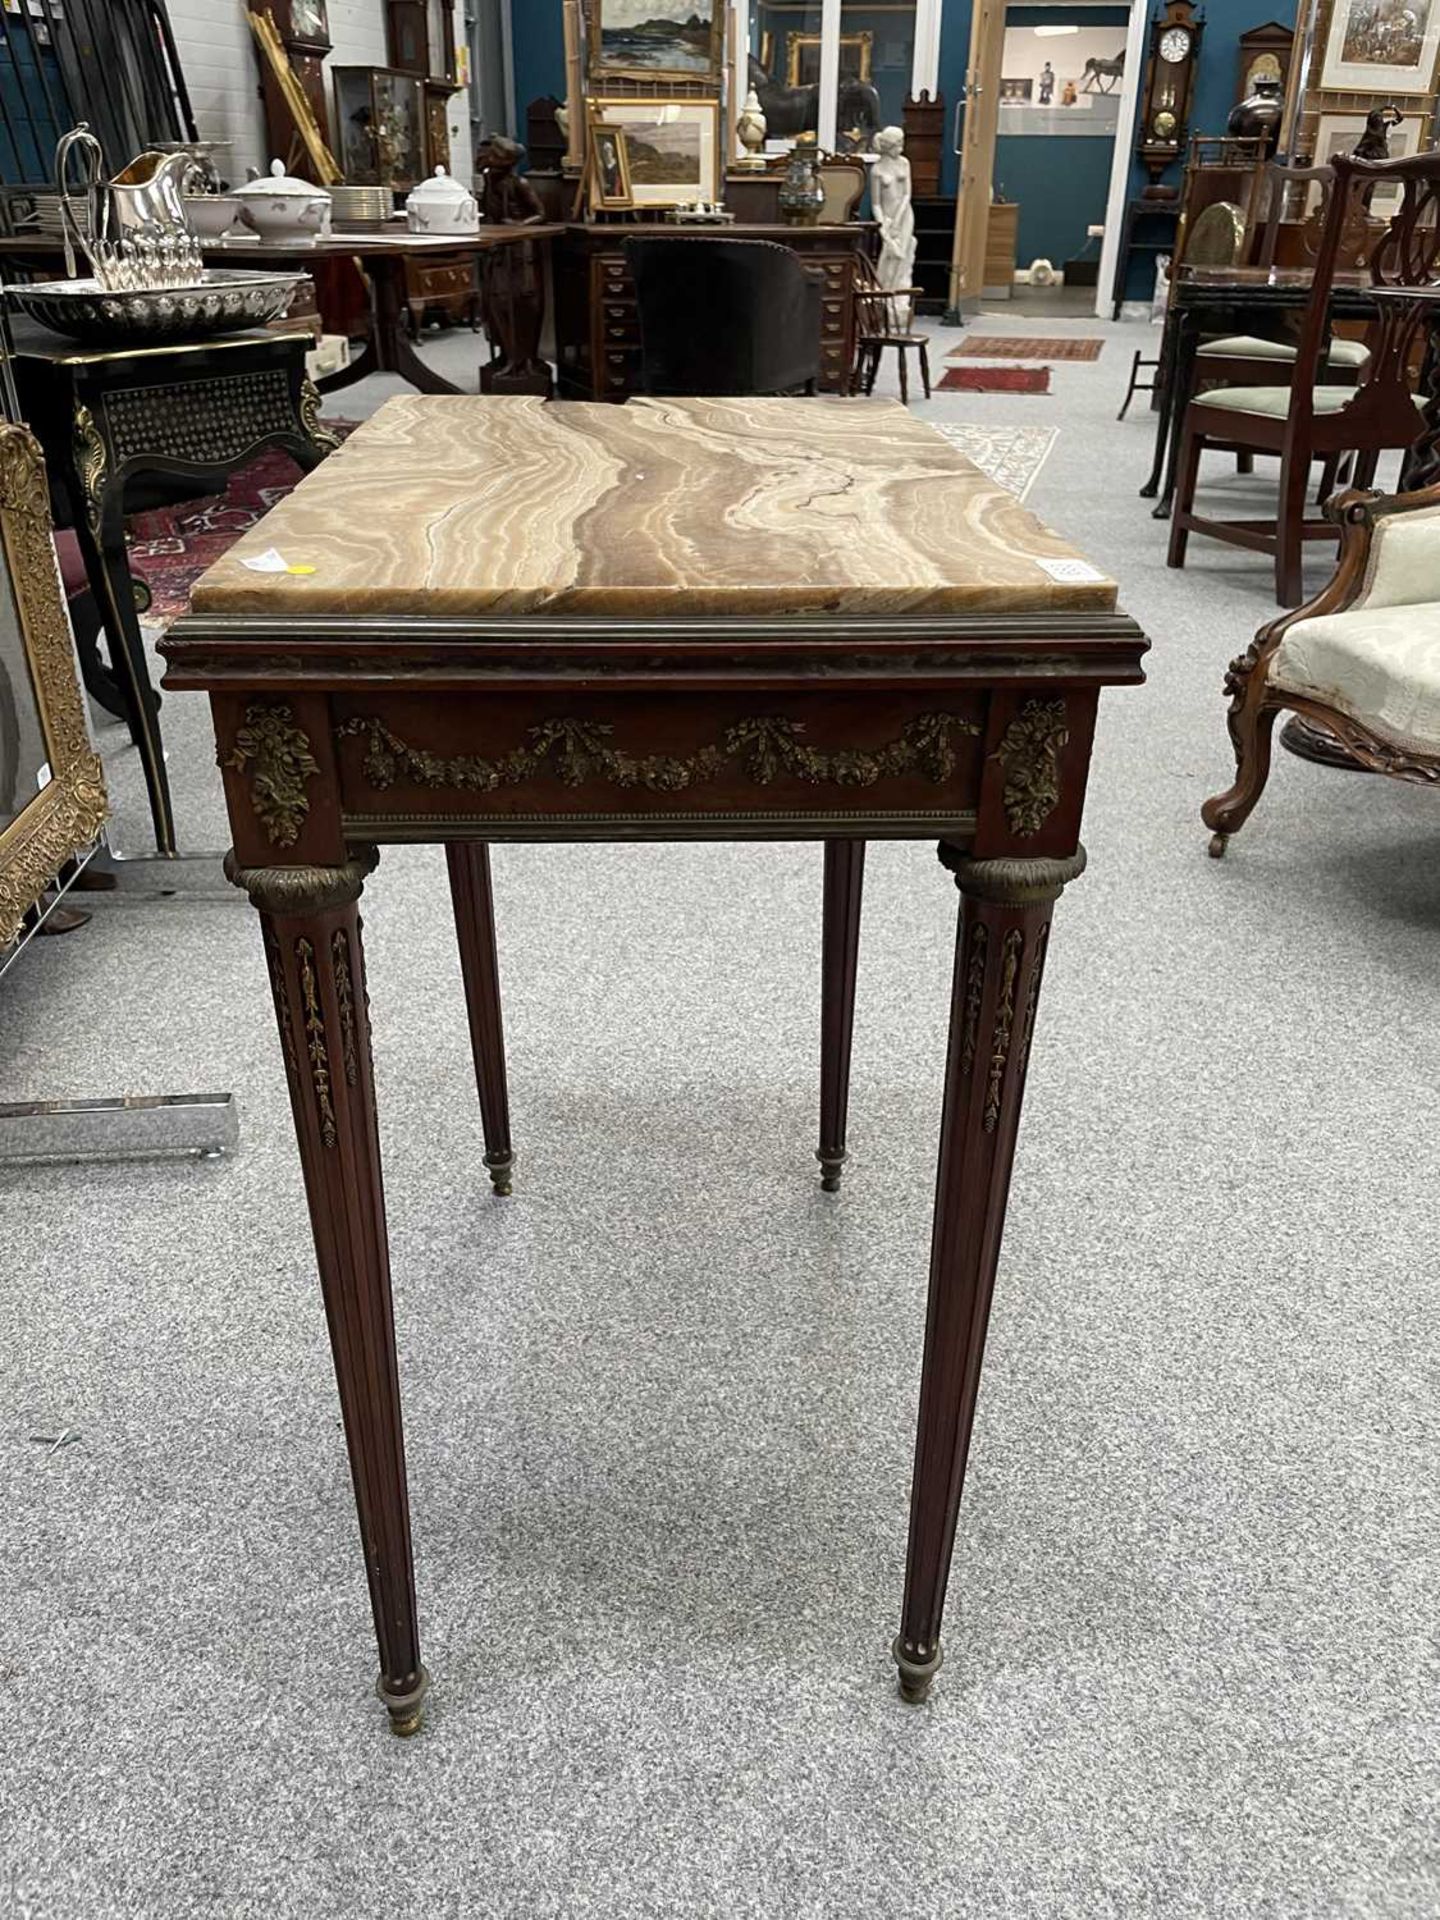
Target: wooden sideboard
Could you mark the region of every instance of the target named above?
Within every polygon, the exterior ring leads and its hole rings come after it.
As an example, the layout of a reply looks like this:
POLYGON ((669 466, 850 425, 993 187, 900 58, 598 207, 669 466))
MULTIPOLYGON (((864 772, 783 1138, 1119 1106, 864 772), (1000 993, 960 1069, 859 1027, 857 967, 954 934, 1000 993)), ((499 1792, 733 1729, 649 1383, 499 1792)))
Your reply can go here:
POLYGON ((458 251, 452 254, 407 258, 404 263, 404 296, 413 334, 422 326, 429 313, 443 313, 452 322, 478 323, 480 307, 479 258, 472 252, 458 251))
POLYGON ((847 394, 856 353, 855 262, 873 230, 869 223, 852 222, 839 226, 796 227, 782 224, 738 224, 710 229, 659 224, 570 224, 556 243, 554 261, 555 318, 559 389, 561 398, 623 401, 640 390, 641 341, 636 293, 623 250, 626 239, 678 234, 775 241, 791 249, 808 266, 823 274, 821 391, 847 394))

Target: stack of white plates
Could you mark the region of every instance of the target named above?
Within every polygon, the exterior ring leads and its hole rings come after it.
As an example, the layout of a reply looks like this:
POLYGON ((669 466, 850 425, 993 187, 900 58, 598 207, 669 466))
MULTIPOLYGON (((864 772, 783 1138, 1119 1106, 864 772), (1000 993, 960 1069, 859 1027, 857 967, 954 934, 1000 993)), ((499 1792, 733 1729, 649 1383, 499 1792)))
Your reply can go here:
POLYGON ((390 188, 374 185, 351 185, 341 183, 327 188, 332 199, 332 226, 350 226, 380 224, 388 221, 394 209, 394 197, 390 188))
MULTIPOLYGON (((61 236, 63 228, 60 196, 55 192, 40 191, 34 194, 35 210, 35 227, 40 233, 49 237, 61 236)), ((83 198, 75 194, 71 202, 82 231, 88 231, 88 217, 83 198)))

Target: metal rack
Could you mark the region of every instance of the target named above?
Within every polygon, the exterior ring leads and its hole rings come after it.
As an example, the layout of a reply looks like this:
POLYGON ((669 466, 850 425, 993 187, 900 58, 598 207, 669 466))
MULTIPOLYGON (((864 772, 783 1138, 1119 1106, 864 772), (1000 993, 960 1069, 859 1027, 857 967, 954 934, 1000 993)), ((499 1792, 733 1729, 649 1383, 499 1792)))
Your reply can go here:
POLYGON ((0 180, 6 188, 0 206, 0 223, 7 231, 33 209, 26 195, 51 189, 52 154, 61 135, 83 120, 99 137, 111 172, 119 171, 135 153, 157 145, 196 140, 198 135, 164 0, 20 0, 17 12, 0 5, 0 180))

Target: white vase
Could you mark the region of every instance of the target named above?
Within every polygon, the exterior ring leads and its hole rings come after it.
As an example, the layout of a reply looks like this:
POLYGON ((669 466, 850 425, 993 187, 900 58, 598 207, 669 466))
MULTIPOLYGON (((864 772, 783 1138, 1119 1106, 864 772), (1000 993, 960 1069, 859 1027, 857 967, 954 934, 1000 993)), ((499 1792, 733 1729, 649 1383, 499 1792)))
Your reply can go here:
POLYGON ((768 124, 756 92, 751 89, 737 118, 736 129, 738 141, 746 150, 744 156, 736 160, 735 165, 740 170, 762 170, 766 164, 762 152, 766 137, 768 124))

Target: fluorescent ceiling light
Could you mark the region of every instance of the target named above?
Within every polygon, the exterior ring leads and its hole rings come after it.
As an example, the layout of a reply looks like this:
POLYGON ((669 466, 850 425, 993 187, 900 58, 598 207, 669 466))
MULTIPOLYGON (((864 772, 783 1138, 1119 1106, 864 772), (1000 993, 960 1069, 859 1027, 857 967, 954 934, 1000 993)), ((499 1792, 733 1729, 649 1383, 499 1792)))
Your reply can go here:
POLYGON ((1032 31, 1038 37, 1057 37, 1078 34, 1081 30, 1078 24, 1065 24, 1063 25, 1043 25, 1034 27, 1032 31))

